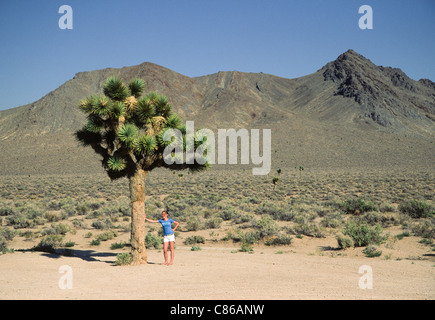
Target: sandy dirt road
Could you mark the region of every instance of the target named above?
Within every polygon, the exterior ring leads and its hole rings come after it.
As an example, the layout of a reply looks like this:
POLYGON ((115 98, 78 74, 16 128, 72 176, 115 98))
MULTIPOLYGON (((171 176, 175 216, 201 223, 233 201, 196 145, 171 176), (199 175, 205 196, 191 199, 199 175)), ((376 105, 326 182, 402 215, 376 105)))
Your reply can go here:
POLYGON ((390 260, 348 256, 338 257, 310 255, 303 252, 287 251, 277 254, 277 248, 257 248, 253 254, 241 253, 225 247, 203 247, 201 251, 191 251, 189 246, 177 247, 175 264, 171 266, 162 266, 162 253, 155 250, 148 251, 149 265, 115 267, 116 252, 106 251, 80 250, 74 251, 75 257, 60 256, 37 252, 17 252, 0 255, 0 299, 185 299, 189 300, 210 299, 275 299, 280 300, 297 299, 427 299, 431 300, 435 298, 435 268, 432 260, 390 260), (360 284, 367 285, 371 275, 373 289, 361 289, 360 284), (370 266, 371 273, 366 269, 360 270, 361 266, 370 266), (72 288, 67 289, 67 280, 71 282, 72 288))

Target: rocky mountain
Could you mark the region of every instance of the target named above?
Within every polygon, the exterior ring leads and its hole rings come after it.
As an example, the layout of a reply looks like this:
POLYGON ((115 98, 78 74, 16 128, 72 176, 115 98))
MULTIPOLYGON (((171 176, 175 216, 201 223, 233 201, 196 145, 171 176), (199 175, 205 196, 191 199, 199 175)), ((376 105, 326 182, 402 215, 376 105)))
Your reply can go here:
POLYGON ((127 81, 137 76, 146 80, 147 91, 156 91, 168 97, 178 114, 186 120, 194 120, 197 127, 218 128, 272 128, 273 165, 280 167, 302 165, 313 169, 356 168, 379 168, 405 166, 433 169, 435 128, 435 83, 427 79, 415 81, 406 76, 400 69, 378 66, 356 52, 349 50, 313 74, 294 79, 287 79, 268 74, 230 71, 192 78, 148 62, 135 66, 116 69, 112 68, 78 73, 73 78, 34 103, 0 112, 0 174, 49 174, 95 172, 101 170, 97 156, 90 150, 79 146, 73 136, 73 132, 82 127, 85 121, 77 106, 80 100, 89 95, 101 92, 103 81, 111 75, 117 75, 127 81))

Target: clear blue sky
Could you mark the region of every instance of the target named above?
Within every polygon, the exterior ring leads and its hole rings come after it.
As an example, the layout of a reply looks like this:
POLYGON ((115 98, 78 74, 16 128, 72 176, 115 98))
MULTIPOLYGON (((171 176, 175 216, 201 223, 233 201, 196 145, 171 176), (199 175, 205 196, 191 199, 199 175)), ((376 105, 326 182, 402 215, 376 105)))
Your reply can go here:
POLYGON ((77 72, 94 70, 109 67, 119 67, 136 65, 146 61, 155 63, 191 77, 232 70, 248 72, 262 72, 289 78, 293 78, 313 73, 348 49, 353 49, 376 64, 401 68, 412 79, 428 78, 435 82, 435 0, 306 0, 302 1, 282 0, 169 0, 143 1, 77 0, 0 0, 0 110, 18 106, 35 101, 73 77, 77 72), (361 30, 358 26, 359 15, 358 10, 361 5, 370 5, 373 10, 373 30, 361 30), (61 16, 58 12, 60 6, 66 4, 73 8, 73 30, 61 30, 57 24, 61 16))

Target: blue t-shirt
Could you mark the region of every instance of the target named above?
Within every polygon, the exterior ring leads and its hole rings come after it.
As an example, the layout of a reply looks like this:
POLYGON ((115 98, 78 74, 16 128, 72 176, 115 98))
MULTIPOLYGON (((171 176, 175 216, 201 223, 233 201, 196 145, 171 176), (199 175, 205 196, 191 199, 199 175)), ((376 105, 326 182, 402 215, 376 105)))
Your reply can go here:
POLYGON ((166 221, 162 219, 158 220, 162 225, 163 227, 164 235, 169 235, 173 234, 172 227, 172 223, 174 223, 174 220, 170 219, 169 219, 166 221))

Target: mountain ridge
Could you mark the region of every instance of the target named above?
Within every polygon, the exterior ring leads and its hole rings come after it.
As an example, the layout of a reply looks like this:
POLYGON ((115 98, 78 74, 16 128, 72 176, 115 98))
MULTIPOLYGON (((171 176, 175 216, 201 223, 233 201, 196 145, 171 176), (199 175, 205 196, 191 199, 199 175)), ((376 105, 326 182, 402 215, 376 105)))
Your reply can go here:
MULTIPOLYGON (((368 59, 352 50, 348 50, 312 74, 297 78, 289 79, 269 74, 232 71, 223 71, 198 77, 189 77, 150 62, 122 68, 110 68, 76 73, 74 77, 33 103, 0 112, 0 148, 14 151, 1 156, 0 174, 11 172, 71 172, 83 170, 80 164, 85 157, 90 162, 96 159, 91 150, 82 149, 74 139, 73 132, 81 128, 86 120, 77 107, 80 100, 92 94, 102 92, 102 82, 111 75, 117 75, 127 81, 135 77, 143 78, 146 83, 146 91, 155 91, 167 96, 178 114, 185 120, 194 120, 197 127, 207 127, 213 130, 220 128, 272 128, 274 132, 273 145, 278 163, 285 165, 288 152, 296 153, 291 163, 303 162, 314 167, 330 166, 348 161, 353 166, 377 165, 377 159, 381 159, 382 164, 397 161, 389 159, 390 143, 401 153, 400 163, 404 164, 413 159, 425 167, 434 156, 435 116, 435 84, 429 79, 412 80, 398 68, 377 66, 368 59), (58 159, 51 169, 47 167, 51 159, 58 159), (407 152, 407 148, 418 149, 412 156, 407 152), (379 149, 366 145, 378 142, 379 149), (355 147, 360 150, 355 154, 350 152, 355 147), (364 164, 360 159, 368 159, 364 164)), ((96 171, 95 165, 90 165, 90 172, 96 171)))

